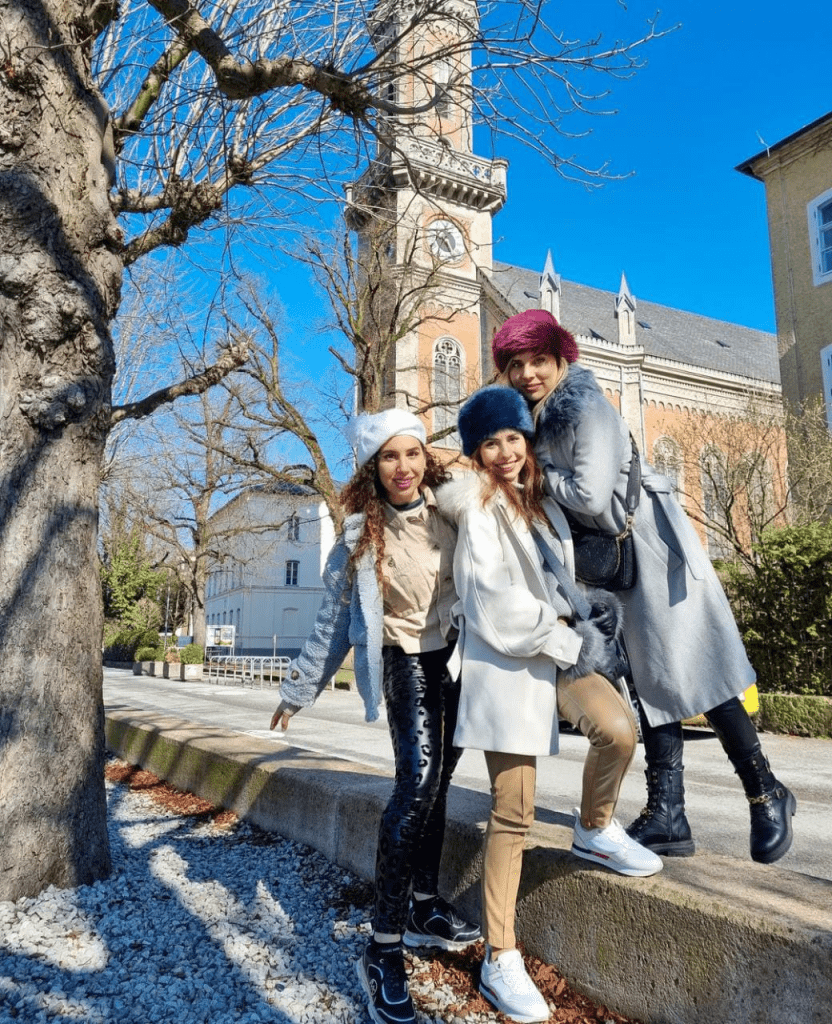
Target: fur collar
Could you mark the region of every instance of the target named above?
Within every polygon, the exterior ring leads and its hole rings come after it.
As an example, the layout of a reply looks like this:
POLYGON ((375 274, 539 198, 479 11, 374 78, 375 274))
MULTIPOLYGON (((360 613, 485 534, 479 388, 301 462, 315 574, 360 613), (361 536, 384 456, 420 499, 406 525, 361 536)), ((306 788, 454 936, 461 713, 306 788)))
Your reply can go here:
POLYGON ((366 521, 366 514, 362 512, 358 512, 347 516, 344 521, 343 530, 343 537, 347 548, 351 553, 355 548, 363 531, 364 525, 366 521))
POLYGON ((475 503, 481 501, 481 484, 479 476, 472 471, 453 479, 437 488, 435 495, 436 502, 440 512, 447 519, 457 524, 461 515, 475 503))
POLYGON ((537 420, 537 433, 539 438, 558 439, 577 419, 579 414, 591 398, 603 395, 592 371, 573 362, 569 367, 568 373, 560 385, 545 398, 537 420))

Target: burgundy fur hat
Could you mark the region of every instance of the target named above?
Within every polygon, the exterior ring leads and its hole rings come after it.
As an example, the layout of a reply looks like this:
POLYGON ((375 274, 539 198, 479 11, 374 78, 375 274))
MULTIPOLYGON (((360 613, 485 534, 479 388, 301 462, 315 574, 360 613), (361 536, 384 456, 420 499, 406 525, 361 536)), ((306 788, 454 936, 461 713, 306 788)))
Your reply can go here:
POLYGON ((496 333, 492 341, 492 351, 495 364, 500 373, 504 371, 512 356, 526 350, 541 351, 563 359, 570 363, 577 361, 579 354, 576 342, 572 334, 557 322, 550 312, 539 309, 529 309, 508 319, 496 333))

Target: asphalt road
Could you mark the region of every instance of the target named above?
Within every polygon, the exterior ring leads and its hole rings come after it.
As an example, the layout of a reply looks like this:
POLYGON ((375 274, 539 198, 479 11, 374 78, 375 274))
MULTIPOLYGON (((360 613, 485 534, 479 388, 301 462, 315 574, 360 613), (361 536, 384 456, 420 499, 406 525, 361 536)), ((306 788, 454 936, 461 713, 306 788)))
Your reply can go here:
MULTIPOLYGON (((211 725, 367 764, 392 773, 392 749, 383 712, 377 723, 365 723, 361 698, 345 690, 325 691, 315 706, 294 716, 285 735, 268 731, 269 721, 279 699, 277 690, 194 682, 178 682, 135 676, 127 670, 104 669, 104 708, 147 710, 211 725)), ((832 881, 832 741, 762 734, 763 748, 779 778, 795 792, 798 801, 793 848, 771 871, 788 869, 832 881)), ((685 756, 688 817, 699 849, 748 859, 748 807, 739 783, 716 737, 708 730, 686 729, 685 756)), ((571 809, 578 803, 587 741, 581 736, 563 732, 559 756, 539 759, 537 792, 538 820, 571 826, 571 809)), ((623 786, 616 816, 626 825, 637 815, 645 800, 644 761, 641 747, 623 786)), ((454 785, 487 793, 489 784, 481 751, 465 751, 454 778, 454 785)))

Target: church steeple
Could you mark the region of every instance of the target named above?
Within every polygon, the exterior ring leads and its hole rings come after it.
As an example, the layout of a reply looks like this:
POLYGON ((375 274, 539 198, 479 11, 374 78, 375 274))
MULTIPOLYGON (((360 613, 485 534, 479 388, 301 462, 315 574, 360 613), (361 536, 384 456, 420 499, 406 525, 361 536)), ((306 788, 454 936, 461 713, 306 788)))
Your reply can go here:
POLYGON ((481 158, 472 152, 473 87, 471 82, 474 44, 479 26, 476 0, 382 0, 373 11, 373 43, 380 57, 377 82, 388 107, 378 122, 379 149, 363 177, 347 190, 347 218, 366 250, 372 246, 373 223, 386 222, 396 240, 390 247, 390 278, 405 293, 418 297, 411 318, 414 326, 397 339, 386 391, 391 401, 412 409, 424 409, 427 432, 446 433, 437 443, 451 448, 459 443, 448 431, 456 422, 456 402, 482 383, 481 314, 483 280, 492 270, 492 217, 505 204, 507 160, 481 158))
POLYGON ((615 301, 615 316, 618 321, 618 343, 623 346, 635 346, 636 342, 635 328, 636 324, 635 318, 636 300, 631 292, 624 273, 622 272, 621 281, 618 294, 615 301))

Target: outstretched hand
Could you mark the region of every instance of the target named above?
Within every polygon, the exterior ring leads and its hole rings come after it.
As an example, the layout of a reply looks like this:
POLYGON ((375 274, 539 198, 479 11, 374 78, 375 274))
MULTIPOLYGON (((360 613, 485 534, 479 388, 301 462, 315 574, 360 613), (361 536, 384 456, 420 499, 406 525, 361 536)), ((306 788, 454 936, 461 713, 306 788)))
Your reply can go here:
POLYGON ((282 700, 273 714, 270 725, 270 729, 274 730, 279 722, 282 733, 286 731, 291 717, 297 712, 298 708, 294 705, 282 700))

